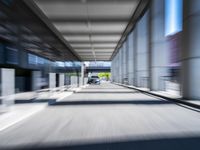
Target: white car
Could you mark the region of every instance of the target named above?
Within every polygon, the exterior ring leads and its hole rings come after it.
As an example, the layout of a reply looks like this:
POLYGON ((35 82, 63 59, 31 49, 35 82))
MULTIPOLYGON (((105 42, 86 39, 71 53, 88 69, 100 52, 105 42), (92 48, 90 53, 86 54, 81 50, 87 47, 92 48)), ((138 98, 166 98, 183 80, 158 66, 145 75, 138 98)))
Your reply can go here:
POLYGON ((88 78, 88 84, 100 84, 100 80, 98 76, 92 76, 88 78))

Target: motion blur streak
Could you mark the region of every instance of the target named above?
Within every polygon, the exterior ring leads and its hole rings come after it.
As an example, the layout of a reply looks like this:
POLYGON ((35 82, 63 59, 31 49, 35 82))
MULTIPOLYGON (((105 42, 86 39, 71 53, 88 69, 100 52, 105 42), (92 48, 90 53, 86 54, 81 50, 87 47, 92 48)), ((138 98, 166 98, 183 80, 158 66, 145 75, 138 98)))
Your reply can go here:
POLYGON ((200 143, 200 56, 200 0, 0 0, 0 150, 37 150, 41 149, 46 150, 64 149, 81 150, 198 150, 200 143))
POLYGON ((200 117, 198 112, 179 106, 174 103, 149 96, 136 91, 108 83, 103 83, 100 85, 91 85, 81 90, 58 102, 56 102, 50 105, 43 110, 28 119, 9 128, 0 133, 0 146, 3 150, 5 148, 34 149, 63 149, 67 148, 72 149, 145 149, 175 149, 189 149, 187 148, 195 149, 200 139, 200 131, 199 127, 200 123, 200 117))

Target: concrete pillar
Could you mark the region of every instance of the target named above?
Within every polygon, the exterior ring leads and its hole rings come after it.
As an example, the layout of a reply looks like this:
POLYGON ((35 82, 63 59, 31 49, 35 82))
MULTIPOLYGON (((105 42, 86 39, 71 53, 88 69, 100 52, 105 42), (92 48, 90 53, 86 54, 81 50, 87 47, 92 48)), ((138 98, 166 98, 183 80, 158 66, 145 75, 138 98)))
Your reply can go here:
POLYGON ((182 78, 182 94, 184 98, 191 99, 200 99, 200 87, 199 89, 200 83, 200 41, 199 43, 200 35, 200 1, 198 0, 184 0, 183 8, 184 12, 184 18, 183 16, 184 21, 183 28, 183 39, 182 60, 182 74, 181 72, 182 78))
POLYGON ((42 83, 41 78, 42 80, 42 75, 41 71, 32 71, 32 91, 35 91, 41 89, 42 83))
POLYGON ((115 74, 116 78, 116 82, 120 83, 120 78, 119 74, 120 70, 119 72, 120 65, 119 56, 119 51, 116 57, 116 68, 115 66, 116 69, 115 74))
POLYGON ((76 76, 71 76, 71 86, 74 87, 78 87, 78 77, 76 76))
POLYGON ((10 69, 2 68, 1 70, 0 68, 1 82, 1 96, 3 97, 2 101, 2 105, 9 105, 14 104, 14 100, 15 88, 15 71, 14 69, 10 69))
POLYGON ((86 85, 88 81, 88 78, 86 76, 84 79, 84 85, 86 85))
POLYGON ((64 86, 65 78, 65 77, 64 73, 60 73, 59 76, 59 87, 60 87, 64 86))
POLYGON ((126 60, 125 49, 126 51, 125 42, 122 47, 122 51, 121 49, 122 53, 122 84, 124 84, 125 79, 126 65, 126 61, 125 63, 126 60))
POLYGON ((119 83, 124 83, 121 81, 123 81, 122 68, 123 67, 122 62, 122 49, 121 47, 118 53, 119 53, 119 83))
POLYGON ((82 86, 82 81, 81 83, 82 77, 81 79, 81 74, 77 77, 78 87, 82 86))
POLYGON ((49 73, 49 88, 52 89, 56 87, 56 73, 49 73))
POLYGON ((76 72, 77 78, 76 77, 77 81, 76 80, 77 84, 77 87, 81 86, 80 85, 80 80, 81 78, 79 74, 79 73, 78 69, 76 72))
POLYGON ((151 6, 151 32, 151 44, 150 42, 151 50, 151 85, 150 89, 155 91, 164 90, 165 90, 165 84, 164 77, 167 76, 168 76, 169 56, 170 52, 167 47, 167 40, 165 36, 165 4, 165 0, 153 0, 151 6))
POLYGON ((112 66, 111 70, 112 82, 116 82, 116 75, 115 73, 116 69, 115 71, 116 65, 116 56, 115 56, 112 61, 112 66))
POLYGON ((149 52, 149 32, 148 28, 149 22, 149 11, 147 11, 143 17, 139 20, 136 27, 137 33, 136 55, 137 59, 136 66, 137 75, 136 80, 136 85, 139 87, 143 87, 147 88, 148 86, 149 68, 148 64, 149 52))
POLYGON ((81 64, 81 74, 80 85, 84 85, 84 74, 85 66, 83 61, 81 64))
POLYGON ((134 49, 135 51, 134 47, 134 43, 133 38, 134 33, 132 31, 129 35, 127 41, 128 39, 128 46, 127 46, 129 50, 128 51, 128 84, 130 85, 134 85, 134 49))
POLYGON ((112 65, 113 63, 112 70, 112 80, 113 82, 117 82, 117 63, 118 59, 117 61, 117 55, 116 55, 113 60, 112 65))
POLYGON ((127 63, 127 59, 128 61, 127 55, 128 57, 127 52, 128 52, 127 49, 127 41, 125 41, 122 47, 122 80, 123 84, 127 84, 127 77, 128 79, 127 72, 127 66, 128 68, 127 63))
POLYGON ((123 45, 120 51, 121 51, 121 82, 123 85, 124 81, 124 47, 123 45))
POLYGON ((114 72, 115 64, 115 60, 116 56, 115 56, 112 61, 111 64, 111 80, 113 83, 115 79, 114 72))

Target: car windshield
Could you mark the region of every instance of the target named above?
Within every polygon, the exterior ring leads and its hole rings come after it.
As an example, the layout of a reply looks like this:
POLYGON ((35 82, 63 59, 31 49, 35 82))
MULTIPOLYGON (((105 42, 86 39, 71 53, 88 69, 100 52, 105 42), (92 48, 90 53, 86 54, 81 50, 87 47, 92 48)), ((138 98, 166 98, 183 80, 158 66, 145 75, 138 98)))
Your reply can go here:
POLYGON ((95 78, 98 79, 100 77, 96 76, 91 76, 91 78, 95 78))

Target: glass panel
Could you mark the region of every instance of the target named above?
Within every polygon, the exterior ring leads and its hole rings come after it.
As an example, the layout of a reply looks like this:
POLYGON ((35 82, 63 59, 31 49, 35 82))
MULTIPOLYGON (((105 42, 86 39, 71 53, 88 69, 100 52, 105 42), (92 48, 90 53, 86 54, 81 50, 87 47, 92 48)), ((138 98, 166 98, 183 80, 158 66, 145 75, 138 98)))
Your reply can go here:
POLYGON ((183 15, 183 1, 181 0, 165 0, 165 35, 168 36, 176 34, 178 32, 182 31, 183 15))

